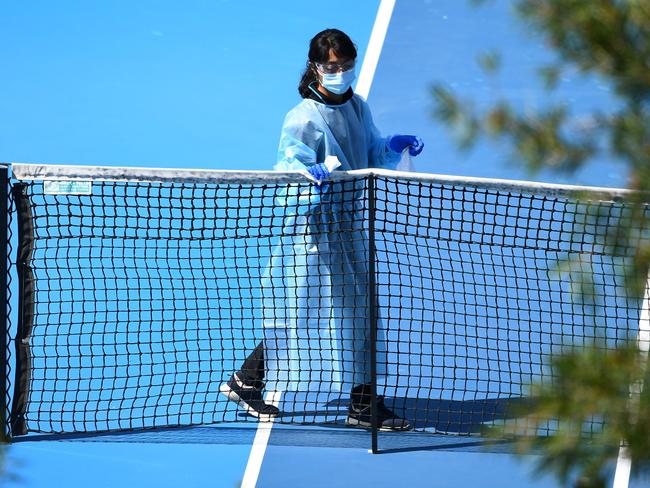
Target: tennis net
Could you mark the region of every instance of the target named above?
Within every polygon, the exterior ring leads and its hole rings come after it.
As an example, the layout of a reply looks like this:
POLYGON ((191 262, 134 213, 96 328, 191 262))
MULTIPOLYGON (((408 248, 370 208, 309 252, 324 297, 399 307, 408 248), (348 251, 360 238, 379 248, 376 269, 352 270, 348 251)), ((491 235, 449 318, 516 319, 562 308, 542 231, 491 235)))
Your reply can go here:
POLYGON ((12 268, 17 277, 9 286, 17 313, 10 317, 6 347, 10 402, 6 428, 11 435, 121 430, 255 420, 219 393, 219 387, 241 368, 267 383, 266 390, 280 392, 278 423, 344 423, 352 388, 367 384, 386 397, 386 403, 420 431, 472 435, 484 425, 509 421, 514 406, 526 401, 526 386, 532 381, 553 381, 547 356, 566 347, 600 341, 612 347, 638 334, 641 302, 626 295, 623 279, 626 250, 611 255, 603 236, 626 215, 625 191, 411 174, 374 170, 334 174, 330 183, 319 189, 298 173, 166 170, 13 164, 10 193, 12 268))

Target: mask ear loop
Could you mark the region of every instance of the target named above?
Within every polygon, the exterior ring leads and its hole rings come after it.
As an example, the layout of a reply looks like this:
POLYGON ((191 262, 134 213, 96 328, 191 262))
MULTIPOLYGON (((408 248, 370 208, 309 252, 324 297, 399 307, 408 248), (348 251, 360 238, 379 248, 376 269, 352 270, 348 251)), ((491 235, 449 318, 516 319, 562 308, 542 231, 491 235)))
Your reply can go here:
POLYGON ((320 73, 317 68, 315 63, 312 61, 308 61, 309 69, 311 70, 315 77, 316 82, 320 85, 321 83, 320 73))
POLYGON ((309 83, 308 88, 319 98, 322 103, 326 103, 326 102, 321 93, 315 88, 314 84, 321 85, 321 82, 317 68, 315 67, 315 63, 311 61, 308 61, 308 69, 315 75, 315 80, 309 83))
POLYGON ((322 74, 318 69, 313 61, 310 61, 311 65, 311 69, 316 77, 316 78, 318 81, 319 84, 320 82, 321 76, 322 74))

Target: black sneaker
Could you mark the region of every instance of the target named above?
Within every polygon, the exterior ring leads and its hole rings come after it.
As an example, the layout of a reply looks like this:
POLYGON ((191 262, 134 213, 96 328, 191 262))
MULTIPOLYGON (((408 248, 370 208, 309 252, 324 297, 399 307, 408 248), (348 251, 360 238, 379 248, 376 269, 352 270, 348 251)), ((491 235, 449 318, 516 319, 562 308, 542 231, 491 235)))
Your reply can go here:
MULTIPOLYGON (((377 418, 377 424, 380 431, 407 431, 412 429, 411 424, 405 419, 399 417, 385 405, 383 396, 377 396, 377 407, 378 411, 377 418)), ((371 411, 371 404, 360 404, 350 403, 348 415, 345 425, 358 427, 371 428, 372 424, 371 411)))
POLYGON ((261 421, 268 421, 279 415, 279 409, 273 405, 265 403, 263 398, 262 391, 264 388, 264 383, 258 382, 252 386, 245 384, 235 372, 227 383, 223 383, 220 387, 220 392, 226 396, 230 400, 238 403, 248 414, 258 418, 261 421))

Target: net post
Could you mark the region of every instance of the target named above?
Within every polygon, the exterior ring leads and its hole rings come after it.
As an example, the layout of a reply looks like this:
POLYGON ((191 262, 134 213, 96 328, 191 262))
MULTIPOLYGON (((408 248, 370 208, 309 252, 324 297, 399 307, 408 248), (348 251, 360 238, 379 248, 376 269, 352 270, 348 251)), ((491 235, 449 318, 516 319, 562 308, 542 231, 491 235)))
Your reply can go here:
POLYGON ((9 380, 8 376, 9 372, 8 367, 8 328, 9 324, 8 315, 8 258, 8 241, 9 237, 8 226, 8 216, 9 208, 8 201, 9 169, 7 165, 0 165, 0 285, 0 293, 2 297, 1 301, 3 309, 0 313, 0 357, 2 372, 2 402, 0 405, 0 421, 2 424, 2 429, 0 432, 0 442, 8 442, 10 439, 10 432, 8 418, 8 394, 9 380))
MULTIPOLYGON (((644 370, 648 367, 648 361, 650 350, 650 270, 648 270, 643 298, 641 304, 637 336, 636 342, 644 370)), ((619 448, 615 470, 613 488, 626 487, 628 486, 632 468, 632 462, 628 448, 625 442, 621 442, 619 448)), ((638 416, 640 396, 644 386, 643 381, 630 385, 629 389, 630 395, 630 399, 633 421, 636 422, 638 416)))
POLYGON ((377 357, 377 313, 376 306, 377 306, 375 266, 376 251, 375 244, 375 220, 376 216, 375 205, 376 192, 375 181, 376 176, 372 173, 367 176, 368 198, 368 232, 369 236, 368 243, 368 291, 367 295, 368 305, 368 315, 370 342, 370 384, 371 406, 371 454, 378 454, 377 398, 377 367, 376 363, 377 357))
POLYGON ((14 337, 15 349, 15 374, 11 413, 9 421, 12 436, 27 434, 27 428, 25 419, 31 379, 31 353, 29 341, 31 335, 34 317, 34 279, 30 264, 32 256, 34 241, 34 226, 30 204, 27 195, 27 184, 20 183, 12 186, 12 192, 15 204, 18 233, 18 248, 16 258, 16 267, 18 278, 18 312, 16 332, 14 337))

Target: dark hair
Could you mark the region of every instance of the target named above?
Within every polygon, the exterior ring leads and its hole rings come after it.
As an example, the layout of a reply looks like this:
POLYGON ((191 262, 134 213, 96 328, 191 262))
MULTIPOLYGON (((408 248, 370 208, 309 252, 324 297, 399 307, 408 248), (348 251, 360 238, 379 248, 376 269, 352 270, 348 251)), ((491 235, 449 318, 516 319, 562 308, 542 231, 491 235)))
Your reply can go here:
POLYGON ((330 49, 334 51, 336 55, 343 58, 356 59, 357 55, 356 47, 349 37, 343 32, 337 29, 327 29, 320 32, 313 37, 310 42, 307 65, 299 84, 298 91, 303 98, 308 98, 310 93, 309 85, 318 79, 314 63, 328 63, 330 49))

